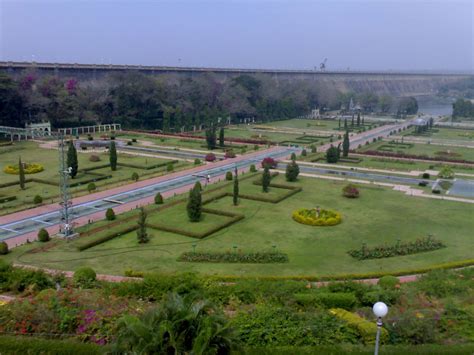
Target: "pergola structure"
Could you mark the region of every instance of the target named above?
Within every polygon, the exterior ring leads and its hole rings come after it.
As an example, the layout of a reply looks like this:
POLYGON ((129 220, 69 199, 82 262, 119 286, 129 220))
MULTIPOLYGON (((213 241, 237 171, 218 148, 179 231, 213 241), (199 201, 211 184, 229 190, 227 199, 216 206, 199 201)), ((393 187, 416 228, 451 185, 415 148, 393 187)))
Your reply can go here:
POLYGON ((77 135, 95 133, 107 132, 116 131, 121 131, 121 124, 113 123, 111 124, 105 124, 90 126, 85 126, 66 128, 59 128, 58 131, 60 134, 67 135, 73 135, 73 136, 77 135))

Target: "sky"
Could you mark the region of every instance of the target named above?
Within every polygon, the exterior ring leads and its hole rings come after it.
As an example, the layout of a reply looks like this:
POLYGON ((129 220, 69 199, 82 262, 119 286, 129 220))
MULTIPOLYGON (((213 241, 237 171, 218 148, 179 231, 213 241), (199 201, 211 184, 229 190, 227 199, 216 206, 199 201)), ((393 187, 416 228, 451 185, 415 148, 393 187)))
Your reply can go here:
POLYGON ((0 0, 0 61, 21 61, 179 66, 241 68, 296 69, 314 69, 327 57, 326 70, 401 70, 474 71, 474 0, 439 0, 435 1, 401 0, 396 1, 382 0, 316 0, 312 1, 296 0, 217 0, 211 1, 189 0, 146 1, 136 0, 123 1, 89 0, 0 0))

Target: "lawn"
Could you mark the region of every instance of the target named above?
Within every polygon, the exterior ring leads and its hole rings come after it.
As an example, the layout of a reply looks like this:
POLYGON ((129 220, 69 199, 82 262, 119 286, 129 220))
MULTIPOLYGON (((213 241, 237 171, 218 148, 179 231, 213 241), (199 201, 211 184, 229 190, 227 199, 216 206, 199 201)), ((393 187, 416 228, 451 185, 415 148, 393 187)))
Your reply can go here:
POLYGON ((453 147, 443 146, 432 144, 420 144, 416 143, 404 144, 395 144, 384 141, 379 141, 369 145, 368 144, 357 150, 362 153, 365 151, 370 150, 393 153, 400 153, 414 155, 425 155, 431 157, 454 159, 460 159, 474 161, 474 148, 453 147))
MULTIPOLYGON (((0 214, 10 213, 16 210, 30 206, 35 195, 41 195, 45 202, 50 202, 57 197, 59 192, 58 153, 57 149, 47 149, 39 148, 36 142, 17 142, 12 146, 0 147, 0 179, 1 183, 15 182, 19 179, 18 175, 7 174, 3 170, 6 165, 12 164, 17 165, 20 155, 24 163, 39 163, 44 166, 44 171, 34 174, 27 174, 26 178, 34 178, 50 182, 52 184, 45 184, 37 182, 28 182, 24 191, 17 185, 0 188, 0 194, 4 196, 17 196, 17 200, 0 204, 0 214)), ((112 177, 94 182, 99 190, 113 187, 118 183, 130 183, 132 173, 136 171, 141 179, 166 173, 166 166, 149 169, 145 168, 159 164, 165 164, 172 160, 158 158, 132 155, 119 153, 118 158, 119 165, 116 171, 111 171, 110 167, 101 167, 109 163, 109 156, 105 153, 93 153, 101 158, 99 162, 92 162, 88 159, 92 153, 86 153, 78 151, 79 170, 78 175, 73 179, 69 179, 72 185, 80 182, 85 184, 92 179, 97 178, 98 174, 112 177), (136 165, 144 168, 125 166, 119 164, 136 165), (91 169, 92 174, 88 172, 83 172, 82 169, 91 169)), ((86 185, 71 188, 72 194, 77 195, 85 192, 86 185)), ((181 169, 190 165, 184 162, 174 163, 174 169, 181 169)))
MULTIPOLYGON (((398 271, 473 258, 472 239, 474 205, 455 202, 411 197, 386 188, 367 186, 360 186, 361 195, 360 199, 348 199, 341 196, 341 190, 345 183, 307 178, 302 178, 293 185, 303 187, 302 191, 277 204, 241 199, 238 207, 232 206, 232 198, 225 197, 210 203, 204 207, 225 211, 237 212, 246 215, 244 219, 201 240, 180 235, 149 229, 151 240, 147 245, 138 245, 135 231, 82 252, 76 250, 73 243, 59 242, 57 246, 44 252, 22 254, 37 243, 18 248, 4 258, 45 267, 71 270, 84 265, 92 266, 99 273, 123 274, 125 269, 166 272, 193 271, 209 275, 294 276, 316 276, 385 271, 398 271), (192 250, 194 242, 197 251, 230 252, 254 252, 274 249, 289 254, 289 264, 228 264, 184 263, 176 260, 181 253, 192 250), (448 247, 436 251, 391 258, 359 261, 346 254, 349 249, 360 248, 363 242, 369 247, 387 243, 412 241, 430 234, 444 242, 448 247), (292 220, 291 213, 298 208, 311 208, 316 206, 337 210, 342 214, 343 222, 335 227, 316 227, 299 224, 292 220)), ((150 220, 158 219, 182 228, 201 228, 187 222, 184 205, 178 205, 168 210, 149 215, 150 220)), ((263 194, 258 186, 253 185, 251 179, 240 182, 241 194, 263 194)), ((215 216, 206 215, 202 225, 219 222, 210 221, 215 216)), ((283 176, 278 176, 273 182, 285 183, 283 176)), ((275 188, 270 188, 271 193, 281 193, 275 188)))
MULTIPOLYGON (((474 137, 474 131, 470 130, 466 130, 451 128, 441 128, 437 127, 430 131, 426 132, 418 136, 427 137, 435 139, 460 140, 458 141, 473 141, 474 137)), ((414 128, 406 131, 401 135, 408 136, 412 136, 417 137, 418 135, 414 133, 414 128)))

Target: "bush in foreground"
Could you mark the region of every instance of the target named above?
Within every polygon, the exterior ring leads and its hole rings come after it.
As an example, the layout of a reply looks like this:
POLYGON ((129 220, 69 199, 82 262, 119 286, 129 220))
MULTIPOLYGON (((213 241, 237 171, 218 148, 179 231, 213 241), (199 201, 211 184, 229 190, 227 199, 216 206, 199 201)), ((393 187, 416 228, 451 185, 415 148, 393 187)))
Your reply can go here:
POLYGON ((163 198, 161 194, 161 193, 158 192, 155 196, 154 199, 155 204, 163 204, 163 198))
POLYGON ((1 241, 0 244, 0 255, 4 255, 8 254, 9 250, 8 245, 5 241, 1 241))
POLYGON ((232 181, 233 179, 233 177, 232 172, 228 171, 227 173, 226 171, 225 179, 228 181, 232 181))
POLYGON ((94 286, 96 279, 96 274, 94 270, 92 268, 88 267, 81 267, 75 271, 73 278, 73 280, 76 286, 83 288, 90 288, 94 286))
POLYGON ((106 211, 106 212, 105 216, 107 220, 111 221, 116 219, 116 216, 114 210, 112 208, 108 208, 106 211))

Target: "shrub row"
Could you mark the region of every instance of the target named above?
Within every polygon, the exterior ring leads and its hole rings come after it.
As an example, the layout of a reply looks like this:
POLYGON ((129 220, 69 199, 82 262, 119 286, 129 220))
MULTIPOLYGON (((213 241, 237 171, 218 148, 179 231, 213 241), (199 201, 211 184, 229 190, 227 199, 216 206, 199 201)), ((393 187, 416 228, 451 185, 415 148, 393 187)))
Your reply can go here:
POLYGON ((17 197, 15 196, 7 196, 3 197, 0 197, 0 203, 10 202, 11 201, 16 200, 17 197))
POLYGON ((44 354, 67 355, 71 354, 80 355, 84 355, 105 354, 105 347, 89 343, 81 343, 73 341, 44 339, 38 338, 29 338, 25 336, 0 336, 0 348, 4 354, 22 354, 26 355, 33 354, 44 354))
POLYGON ((131 168, 135 168, 140 169, 149 170, 157 168, 166 166, 171 163, 171 164, 175 164, 179 162, 178 160, 173 160, 153 165, 141 165, 124 163, 118 162, 117 165, 131 168))
POLYGON ((139 227, 135 225, 128 227, 118 232, 110 233, 103 236, 90 241, 80 245, 76 247, 79 251, 83 251, 113 239, 117 237, 135 230, 139 227))
MULTIPOLYGON (((348 326, 352 328, 358 332, 362 339, 365 344, 374 344, 375 340, 375 335, 377 331, 377 327, 376 323, 367 320, 361 317, 356 314, 352 313, 340 308, 334 308, 330 310, 331 315, 332 314, 343 321, 347 322, 348 326)), ((380 338, 382 342, 388 340, 388 333, 386 329, 382 327, 381 331, 380 338)))
POLYGON ((420 238, 415 241, 403 243, 398 243, 394 245, 382 245, 370 248, 366 248, 365 243, 361 248, 348 251, 348 254, 359 260, 382 258, 413 254, 435 250, 446 247, 441 241, 439 241, 430 236, 426 237, 420 238))
POLYGON ((213 252, 185 252, 178 257, 178 261, 191 262, 199 262, 222 263, 287 263, 289 260, 287 254, 279 252, 261 252, 249 253, 213 252))
POLYGON ((317 305, 321 306, 325 308, 340 308, 350 310, 355 306, 357 302, 357 298, 353 293, 337 292, 324 292, 320 293, 305 293, 295 294, 295 298, 297 302, 303 305, 308 306, 313 305, 317 305))

